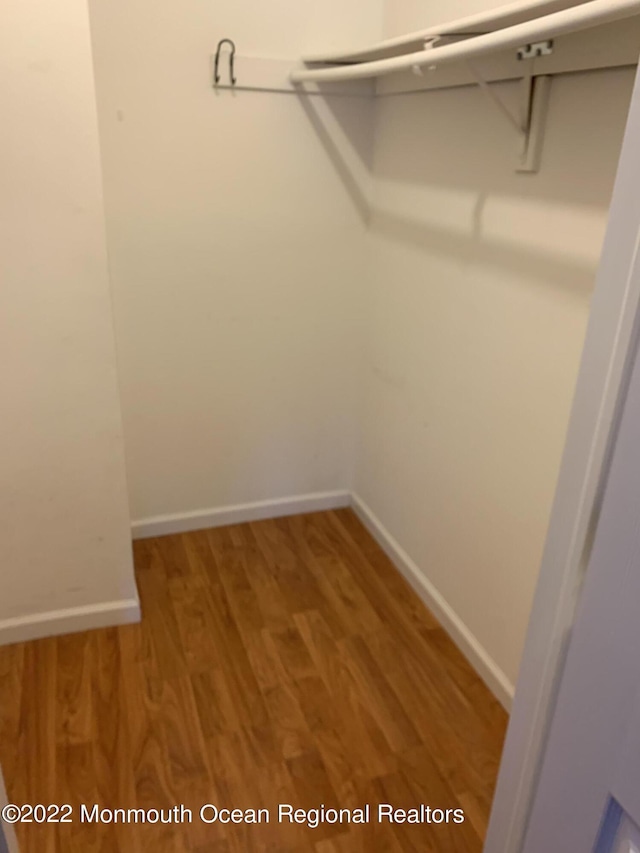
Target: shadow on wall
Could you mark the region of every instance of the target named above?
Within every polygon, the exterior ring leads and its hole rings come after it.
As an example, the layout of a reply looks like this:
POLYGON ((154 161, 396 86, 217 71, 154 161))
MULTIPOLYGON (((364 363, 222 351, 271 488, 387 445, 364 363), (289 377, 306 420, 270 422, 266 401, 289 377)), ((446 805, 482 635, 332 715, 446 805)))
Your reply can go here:
POLYGON ((371 99, 346 96, 324 96, 300 94, 299 101, 343 184, 362 222, 368 224, 370 220, 374 147, 374 121, 375 102, 371 99))
POLYGON ((483 236, 481 225, 482 213, 488 197, 483 193, 478 195, 475 207, 474 226, 471 233, 465 234, 414 219, 406 218, 381 210, 372 211, 371 232, 389 239, 416 248, 434 256, 456 257, 462 266, 498 267, 515 275, 522 275, 523 268, 527 270, 528 276, 553 288, 564 288, 569 292, 582 293, 593 286, 594 266, 590 259, 582 259, 554 252, 547 252, 483 236))
MULTIPOLYGON (((377 179, 444 187, 455 190, 469 189, 586 206, 602 204, 602 200, 610 198, 619 152, 620 138, 626 119, 633 83, 633 71, 625 68, 561 75, 553 77, 548 118, 543 148, 541 169, 537 175, 515 173, 518 139, 478 87, 470 86, 378 98, 375 170, 377 179), (402 156, 393 156, 393 151, 401 148, 402 156), (390 127, 397 129, 393 134, 384 131, 390 127), (402 128, 402 138, 398 137, 397 128, 402 128)), ((496 92, 517 112, 519 105, 519 83, 496 84, 496 92)))
MULTIPOLYGON (((472 86, 378 98, 372 104, 368 138, 362 122, 354 123, 350 114, 351 98, 302 96, 300 102, 362 219, 375 234, 433 255, 457 258, 462 265, 494 266, 521 276, 524 269, 531 278, 576 294, 591 290, 602 236, 602 212, 608 206, 624 119, 634 77, 626 68, 595 73, 570 75, 554 78, 541 171, 535 175, 515 173, 519 142, 478 88, 472 86), (556 238, 541 243, 535 234, 556 229, 556 238), (612 98, 612 77, 616 77, 617 97, 612 98), (433 208, 442 205, 444 215, 435 217, 433 208), (454 210, 456 195, 464 201, 454 210), (598 123, 592 122, 596 102, 598 123), (434 199, 430 193, 444 194, 434 199)), ((516 82, 499 85, 500 95, 518 108, 519 87, 516 82)))

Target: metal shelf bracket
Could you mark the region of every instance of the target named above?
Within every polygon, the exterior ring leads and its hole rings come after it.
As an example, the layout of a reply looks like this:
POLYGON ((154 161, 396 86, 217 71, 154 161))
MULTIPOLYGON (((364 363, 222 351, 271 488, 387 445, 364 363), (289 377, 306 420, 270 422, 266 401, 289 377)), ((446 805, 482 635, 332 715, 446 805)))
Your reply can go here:
MULTIPOLYGON (((524 173, 535 173, 539 170, 544 136, 551 81, 551 76, 534 76, 532 61, 535 56, 543 55, 535 52, 521 56, 521 51, 537 50, 539 45, 530 45, 518 51, 518 57, 529 60, 527 71, 522 80, 522 97, 519 115, 515 115, 509 106, 501 99, 492 86, 482 75, 473 63, 467 62, 468 68, 485 96, 491 101, 518 136, 520 147, 516 171, 524 173)), ((542 43, 548 46, 552 50, 551 43, 542 43)))

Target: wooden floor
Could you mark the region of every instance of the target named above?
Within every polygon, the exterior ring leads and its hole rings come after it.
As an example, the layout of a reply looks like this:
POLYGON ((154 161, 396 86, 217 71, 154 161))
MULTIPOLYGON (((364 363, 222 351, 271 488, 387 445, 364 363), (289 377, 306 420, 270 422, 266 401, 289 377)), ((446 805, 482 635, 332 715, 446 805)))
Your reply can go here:
POLYGON ((141 624, 0 648, 0 758, 12 803, 71 804, 75 823, 18 826, 21 853, 193 853, 422 851, 428 853, 476 853, 482 846, 507 717, 441 629, 348 509, 147 540, 135 543, 136 569, 144 616, 141 624), (193 810, 193 824, 138 825, 78 823, 82 804, 107 808, 168 809, 181 803, 193 810), (276 822, 279 802, 301 807, 356 808, 371 804, 371 824, 322 824, 316 828, 276 822), (376 823, 379 802, 402 808, 464 809, 464 824, 376 823), (270 824, 205 825, 197 817, 201 804, 247 809, 270 808, 270 824))

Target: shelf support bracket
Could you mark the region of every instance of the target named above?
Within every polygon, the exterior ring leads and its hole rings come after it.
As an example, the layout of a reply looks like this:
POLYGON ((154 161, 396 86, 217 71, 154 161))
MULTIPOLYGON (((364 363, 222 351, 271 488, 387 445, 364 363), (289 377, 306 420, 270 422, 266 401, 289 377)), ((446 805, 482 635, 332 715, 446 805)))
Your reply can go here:
POLYGON ((551 84, 551 76, 547 75, 532 77, 527 83, 526 101, 529 107, 523 146, 521 153, 520 162, 516 170, 522 173, 537 173, 539 170, 545 131, 551 84))
POLYGON ((528 69, 522 80, 522 98, 520 115, 516 116, 495 91, 491 85, 482 75, 473 63, 468 62, 467 66, 484 95, 491 101, 517 135, 520 143, 519 161, 515 171, 526 173, 536 173, 539 169, 549 96, 551 76, 534 77, 531 63, 528 64, 528 69))
POLYGON ((507 121, 511 127, 520 136, 524 136, 525 130, 522 121, 518 117, 514 116, 511 110, 503 101, 473 63, 467 61, 467 66, 477 83, 482 92, 498 109, 501 114, 507 121))

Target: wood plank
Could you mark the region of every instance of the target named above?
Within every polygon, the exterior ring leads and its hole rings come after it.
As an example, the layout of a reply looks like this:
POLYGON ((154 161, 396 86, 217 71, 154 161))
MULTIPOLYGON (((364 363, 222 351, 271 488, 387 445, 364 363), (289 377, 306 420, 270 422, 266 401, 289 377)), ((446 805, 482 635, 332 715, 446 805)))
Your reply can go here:
POLYGON ((305 853, 432 851, 475 853, 481 850, 507 717, 437 623, 351 512, 343 510, 139 541, 133 544, 143 612, 143 623, 0 648, 0 755, 12 801, 98 804, 107 808, 169 808, 181 802, 194 811, 193 824, 30 826, 17 827, 23 853, 142 853, 148 849, 162 853, 305 853), (465 810, 464 825, 436 827, 376 822, 375 808, 384 801, 407 809, 422 803, 465 810), (324 824, 316 828, 276 820, 279 802, 300 808, 373 806, 371 824, 324 824), (223 807, 269 808, 272 821, 260 826, 200 822, 197 811, 207 801, 223 807))

